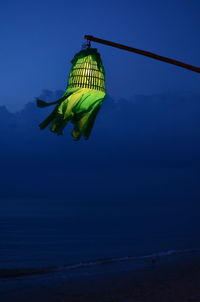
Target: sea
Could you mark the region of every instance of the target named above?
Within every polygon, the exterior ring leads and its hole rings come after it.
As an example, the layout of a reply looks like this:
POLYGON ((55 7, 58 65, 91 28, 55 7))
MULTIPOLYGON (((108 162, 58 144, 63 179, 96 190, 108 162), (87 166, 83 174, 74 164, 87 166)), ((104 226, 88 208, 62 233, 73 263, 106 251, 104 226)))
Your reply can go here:
POLYGON ((200 253, 200 238, 199 234, 200 224, 194 205, 191 209, 190 203, 179 203, 143 202, 139 203, 135 200, 108 201, 76 200, 72 201, 55 199, 23 198, 25 199, 6 199, 1 201, 0 224, 0 297, 6 297, 6 294, 12 291, 20 291, 23 287, 27 287, 34 282, 43 283, 56 278, 67 279, 88 275, 102 274, 108 272, 139 269, 145 266, 151 266, 158 262, 169 261, 170 257, 186 256, 200 253))

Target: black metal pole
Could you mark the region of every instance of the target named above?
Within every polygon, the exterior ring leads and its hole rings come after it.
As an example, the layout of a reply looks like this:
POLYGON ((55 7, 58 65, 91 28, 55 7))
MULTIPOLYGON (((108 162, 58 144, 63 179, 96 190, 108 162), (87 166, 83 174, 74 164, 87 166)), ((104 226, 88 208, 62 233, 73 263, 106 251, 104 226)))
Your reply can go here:
POLYGON ((90 41, 92 41, 110 46, 121 49, 136 53, 145 56, 150 57, 154 59, 158 60, 171 64, 184 68, 190 70, 194 72, 200 73, 200 67, 198 67, 184 63, 184 62, 179 61, 156 54, 146 51, 142 50, 132 47, 121 44, 120 44, 106 40, 97 38, 89 35, 85 35, 84 38, 90 41))

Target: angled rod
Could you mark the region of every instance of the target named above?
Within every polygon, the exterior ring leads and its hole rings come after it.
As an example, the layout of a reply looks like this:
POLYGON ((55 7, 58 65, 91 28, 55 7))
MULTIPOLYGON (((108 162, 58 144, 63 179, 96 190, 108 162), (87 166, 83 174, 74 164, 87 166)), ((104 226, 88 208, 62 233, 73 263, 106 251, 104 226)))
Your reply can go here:
POLYGON ((179 61, 169 58, 150 52, 142 50, 132 47, 121 44, 120 44, 106 40, 97 38, 90 35, 85 35, 84 38, 89 41, 92 41, 114 47, 128 51, 132 52, 158 60, 171 64, 184 68, 190 70, 194 72, 200 73, 200 67, 198 67, 184 63, 184 62, 179 61))

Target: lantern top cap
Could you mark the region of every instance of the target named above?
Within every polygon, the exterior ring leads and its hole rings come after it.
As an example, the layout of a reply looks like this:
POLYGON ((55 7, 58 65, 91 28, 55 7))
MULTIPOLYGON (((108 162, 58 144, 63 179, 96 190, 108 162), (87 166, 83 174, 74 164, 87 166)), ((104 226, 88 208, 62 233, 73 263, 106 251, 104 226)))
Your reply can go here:
POLYGON ((105 73, 101 58, 100 54, 99 53, 96 48, 88 48, 80 51, 76 54, 75 55, 71 62, 74 66, 76 64, 78 60, 91 55, 93 60, 96 61, 99 69, 100 70, 104 73, 105 73))

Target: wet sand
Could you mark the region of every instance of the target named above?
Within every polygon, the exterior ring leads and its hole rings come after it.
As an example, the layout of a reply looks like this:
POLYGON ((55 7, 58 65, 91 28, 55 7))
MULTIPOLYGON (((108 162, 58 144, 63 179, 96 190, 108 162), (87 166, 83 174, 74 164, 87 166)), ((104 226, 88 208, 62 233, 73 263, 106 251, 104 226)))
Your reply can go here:
POLYGON ((187 302, 200 302, 200 256, 195 256, 188 259, 178 259, 164 263, 152 263, 152 265, 137 271, 123 271, 115 273, 109 273, 98 275, 90 275, 70 280, 61 279, 60 281, 56 280, 54 286, 45 286, 38 288, 27 289, 3 295, 0 300, 2 302, 9 302, 13 301, 18 302, 34 302, 83 302, 187 302))

